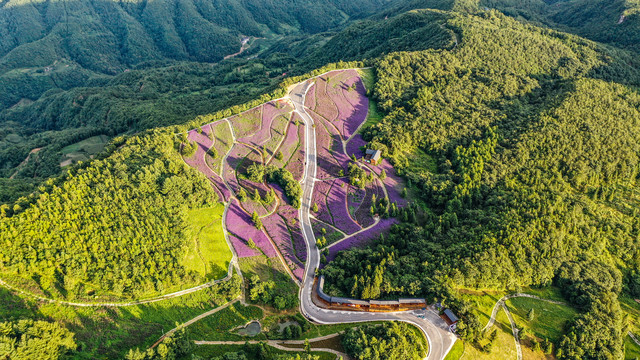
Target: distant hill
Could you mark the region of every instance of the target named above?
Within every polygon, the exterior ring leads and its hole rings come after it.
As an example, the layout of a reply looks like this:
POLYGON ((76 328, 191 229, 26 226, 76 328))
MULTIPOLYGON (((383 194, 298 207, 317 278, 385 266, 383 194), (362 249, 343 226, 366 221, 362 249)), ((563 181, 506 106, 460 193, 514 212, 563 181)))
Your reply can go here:
POLYGON ((240 49, 242 36, 256 36, 318 33, 339 26, 351 18, 361 16, 376 10, 389 0, 364 0, 355 2, 343 0, 300 1, 284 0, 273 1, 247 0, 240 1, 226 0, 155 0, 117 1, 109 0, 87 1, 41 1, 11 0, 0 2, 0 89, 0 109, 16 104, 23 98, 35 100, 48 89, 55 88, 65 89, 86 84, 92 79, 100 79, 102 74, 114 75, 147 61, 170 60, 216 62, 240 49))

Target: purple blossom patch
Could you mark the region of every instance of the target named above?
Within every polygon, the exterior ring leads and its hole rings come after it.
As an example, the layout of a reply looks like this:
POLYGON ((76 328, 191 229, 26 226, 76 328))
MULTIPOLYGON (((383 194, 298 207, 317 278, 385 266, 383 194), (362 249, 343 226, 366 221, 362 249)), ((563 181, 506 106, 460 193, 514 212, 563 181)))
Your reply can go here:
POLYGON ((351 217, 348 211, 347 206, 346 192, 348 185, 344 179, 335 179, 327 197, 327 202, 329 211, 333 220, 333 225, 347 234, 351 234, 362 229, 351 217))
POLYGON ((198 133, 196 130, 191 130, 188 134, 188 139, 195 142, 197 146, 195 153, 191 157, 183 159, 187 164, 204 174, 210 181, 220 200, 223 201, 227 201, 231 195, 220 177, 210 169, 205 160, 205 155, 209 148, 213 145, 213 141, 207 137, 209 131, 211 131, 209 125, 202 128, 203 134, 198 133))
POLYGON ((327 195, 329 194, 333 181, 329 180, 324 181, 316 181, 314 185, 314 189, 312 201, 312 207, 315 203, 318 208, 318 212, 313 214, 316 218, 326 223, 333 224, 333 221, 327 207, 327 195))
POLYGON ((382 219, 374 226, 366 230, 345 239, 329 247, 329 255, 326 260, 330 261, 333 260, 340 251, 346 250, 355 247, 360 247, 364 246, 384 233, 390 230, 391 226, 399 222, 393 218, 388 218, 386 219, 382 219))
POLYGON ((271 258, 276 257, 277 253, 272 244, 262 230, 258 230, 254 225, 249 214, 248 214, 238 205, 238 201, 234 199, 230 203, 227 211, 226 224, 228 232, 241 240, 245 243, 248 243, 251 238, 257 247, 261 249, 267 257, 271 258))
POLYGON ((305 107, 310 108, 308 109, 314 110, 316 107, 316 87, 315 82, 309 89, 305 97, 305 107))

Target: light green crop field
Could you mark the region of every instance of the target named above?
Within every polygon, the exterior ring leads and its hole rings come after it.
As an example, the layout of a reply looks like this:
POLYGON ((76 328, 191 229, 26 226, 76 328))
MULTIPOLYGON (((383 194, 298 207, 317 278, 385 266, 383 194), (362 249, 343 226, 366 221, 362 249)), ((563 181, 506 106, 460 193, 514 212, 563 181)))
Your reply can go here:
POLYGON ((512 313, 515 321, 519 327, 524 326, 529 329, 532 334, 542 339, 547 338, 555 342, 562 336, 564 325, 576 316, 577 311, 568 305, 563 305, 555 304, 540 300, 528 298, 515 298, 507 300, 507 305, 512 313), (532 308, 534 312, 534 316, 533 320, 529 321, 527 315, 532 308))
POLYGON ((65 166, 80 161, 85 161, 102 152, 109 141, 109 137, 105 135, 97 135, 67 146, 61 149, 62 156, 61 161, 61 166, 65 166))
MULTIPOLYGON (((622 309, 628 317, 629 329, 637 338, 640 334, 640 304, 632 298, 628 296, 620 296, 620 304, 622 309)), ((640 346, 638 345, 627 335, 625 338, 625 359, 633 359, 640 358, 640 346)))
MULTIPOLYGON (((462 360, 493 360, 512 359, 516 358, 516 347, 514 338, 511 329, 506 313, 501 309, 496 316, 496 320, 493 326, 489 331, 493 331, 493 329, 497 329, 497 336, 490 352, 485 352, 468 343, 465 347, 463 355, 459 358, 462 360)), ((480 341, 480 345, 483 346, 489 341, 486 339, 480 341)))
POLYGON ((188 213, 190 227, 188 232, 190 239, 182 264, 188 270, 196 271, 209 280, 222 278, 226 275, 232 254, 225 239, 222 224, 222 219, 224 207, 221 203, 213 207, 193 210, 188 213))
POLYGON ((451 349, 447 354, 447 355, 444 360, 456 360, 460 359, 463 354, 465 347, 464 343, 460 340, 456 340, 456 341, 451 349))
MULTIPOLYGON (((381 121, 384 116, 378 109, 377 104, 370 96, 369 99, 369 104, 367 117, 364 124, 361 129, 360 132, 371 126, 376 124, 381 121)), ((357 72, 359 72, 364 84, 367 91, 373 91, 375 82, 375 74, 373 69, 361 69, 357 72)))

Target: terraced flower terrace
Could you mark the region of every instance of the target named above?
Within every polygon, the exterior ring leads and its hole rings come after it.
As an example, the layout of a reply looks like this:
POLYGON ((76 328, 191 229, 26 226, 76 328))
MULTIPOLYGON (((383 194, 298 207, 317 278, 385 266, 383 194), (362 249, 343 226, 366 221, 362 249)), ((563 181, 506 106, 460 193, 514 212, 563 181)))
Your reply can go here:
MULTIPOLYGON (((281 99, 266 103, 243 113, 205 125, 200 128, 189 131, 187 139, 197 145, 195 153, 184 160, 205 175, 227 206, 225 222, 228 238, 239 257, 249 257, 263 254, 270 258, 280 258, 289 268, 293 277, 302 280, 307 253, 298 210, 292 206, 283 189, 275 184, 251 181, 247 169, 254 164, 271 166, 288 170, 296 181, 302 181, 305 164, 305 133, 307 128, 288 100, 281 99), (259 229, 254 223, 251 214, 257 214, 262 225, 259 229)), ((389 229, 397 220, 374 218, 371 213, 374 197, 379 200, 386 197, 401 207, 407 202, 400 195, 405 184, 395 173, 390 163, 384 159, 377 167, 358 162, 359 166, 368 174, 374 174, 373 179, 363 190, 351 185, 347 176, 351 155, 362 158, 362 148, 367 145, 358 132, 367 117, 368 101, 362 79, 356 70, 332 71, 314 79, 305 99, 306 110, 315 123, 317 157, 317 172, 312 203, 312 225, 317 239, 324 238, 330 250, 329 259, 333 259, 338 251, 364 244, 389 229), (379 178, 383 168, 387 177, 379 178)))

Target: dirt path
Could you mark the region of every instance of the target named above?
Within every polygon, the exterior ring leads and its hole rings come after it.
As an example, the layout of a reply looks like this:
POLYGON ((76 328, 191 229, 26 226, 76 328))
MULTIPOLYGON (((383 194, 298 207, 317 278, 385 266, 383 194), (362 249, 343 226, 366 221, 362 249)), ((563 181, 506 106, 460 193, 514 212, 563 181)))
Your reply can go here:
MULTIPOLYGON (((249 42, 251 41, 252 37, 244 37, 241 41, 241 47, 239 51, 233 54, 227 55, 223 58, 224 60, 235 57, 241 54, 245 51, 250 47, 250 43, 249 42)), ((253 38, 255 40, 260 38, 253 38)))
POLYGON ((34 154, 40 151, 43 148, 36 148, 32 149, 24 160, 17 166, 15 172, 8 178, 10 179, 14 179, 17 174, 18 174, 20 169, 28 162, 32 154, 34 154))
POLYGON ((52 299, 37 295, 30 292, 19 289, 15 286, 11 285, 0 279, 0 285, 12 291, 35 299, 43 302, 54 303, 62 305, 78 307, 125 307, 146 304, 160 301, 182 296, 208 288, 218 283, 230 280, 232 276, 234 266, 237 260, 234 256, 229 265, 227 276, 221 279, 216 280, 187 289, 164 295, 147 299, 121 303, 78 303, 52 299))
MULTIPOLYGON (((280 350, 301 352, 305 349, 299 348, 286 347, 282 345, 304 345, 306 340, 267 340, 266 342, 268 345, 280 350)), ((265 341, 252 340, 247 341, 195 341, 195 345, 234 345, 255 344, 261 343, 265 341)), ((318 348, 312 346, 312 351, 318 351, 331 353, 344 359, 351 359, 347 354, 328 348, 318 348)), ((313 343, 329 339, 339 336, 341 332, 337 333, 331 334, 325 336, 309 339, 308 340, 311 345, 313 345, 313 343)))
POLYGON ((518 334, 519 330, 516 325, 511 313, 506 305, 506 300, 513 298, 522 297, 530 298, 548 302, 551 303, 561 305, 565 305, 566 303, 558 301, 542 298, 538 296, 529 294, 521 293, 516 293, 514 294, 506 295, 496 302, 493 308, 492 313, 490 319, 487 324, 482 330, 485 331, 492 327, 495 322, 495 319, 499 310, 502 308, 505 312, 509 320, 516 345, 517 355, 517 360, 522 360, 522 350, 518 334))

